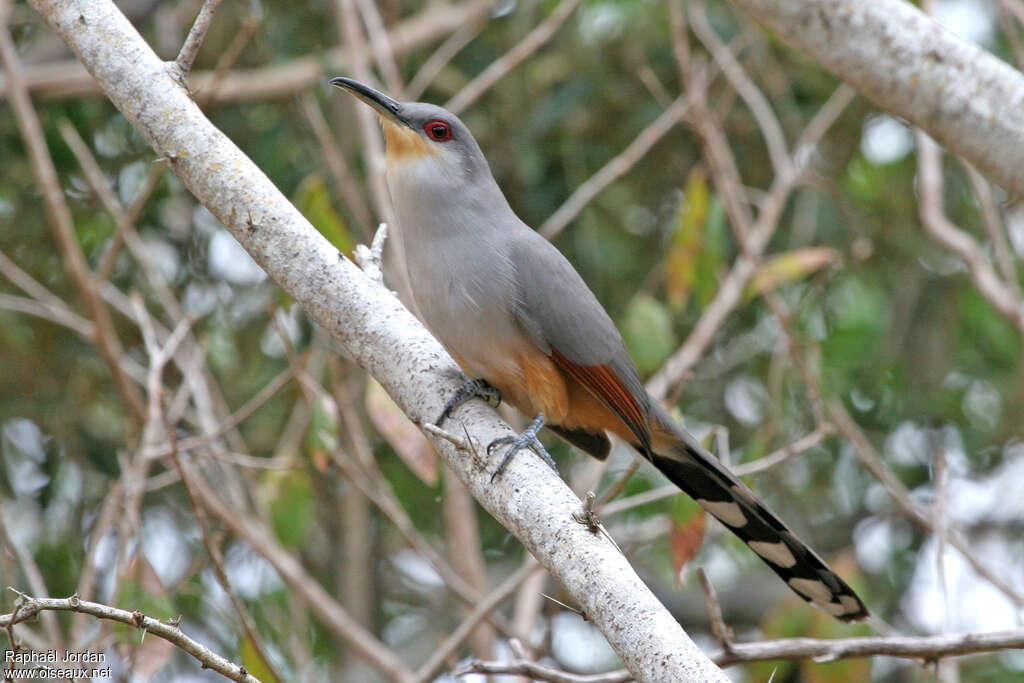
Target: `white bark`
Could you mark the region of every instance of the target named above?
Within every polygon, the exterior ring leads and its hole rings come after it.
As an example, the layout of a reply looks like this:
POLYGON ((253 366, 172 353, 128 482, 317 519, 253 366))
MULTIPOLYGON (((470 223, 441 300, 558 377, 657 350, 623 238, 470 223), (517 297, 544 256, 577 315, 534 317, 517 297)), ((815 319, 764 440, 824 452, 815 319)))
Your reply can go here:
MULTIPOLYGON (((32 0, 32 4, 74 52, 125 116, 198 198, 229 230, 270 275, 318 323, 343 344, 354 359, 369 370, 417 425, 433 420, 459 382, 453 361, 395 297, 346 260, 316 231, 239 149, 208 121, 182 87, 175 65, 162 62, 109 0, 32 0)), ((474 454, 457 450, 449 441, 428 435, 441 455, 486 509, 522 541, 528 550, 562 583, 587 616, 600 629, 631 672, 641 681, 728 681, 724 674, 705 657, 639 578, 619 551, 602 534, 593 534, 571 517, 582 503, 544 463, 524 452, 497 482, 489 481, 495 463, 483 461, 484 446, 474 454)), ((474 442, 485 444, 511 430, 478 401, 459 410, 452 425, 463 422, 474 442)))
POLYGON ((804 51, 876 104, 910 121, 954 153, 965 158, 993 180, 1011 191, 1024 192, 1024 75, 981 48, 954 35, 905 0, 731 0, 788 42, 804 51))

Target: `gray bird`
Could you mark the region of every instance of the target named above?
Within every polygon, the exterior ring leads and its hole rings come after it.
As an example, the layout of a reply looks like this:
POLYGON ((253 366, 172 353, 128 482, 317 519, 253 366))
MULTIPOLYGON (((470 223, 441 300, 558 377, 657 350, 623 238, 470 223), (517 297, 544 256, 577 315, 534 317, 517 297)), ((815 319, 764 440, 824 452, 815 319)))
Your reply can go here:
POLYGON ((535 436, 544 425, 570 443, 602 460, 610 453, 609 431, 626 441, 750 547, 800 597, 844 621, 864 619, 869 613, 854 591, 743 484, 667 414, 646 391, 634 363, 615 325, 575 269, 557 249, 517 217, 500 189, 477 142, 458 116, 429 103, 399 102, 366 85, 347 78, 333 78, 331 83, 351 93, 378 113, 386 142, 386 179, 405 250, 408 275, 422 321, 472 380, 447 404, 438 424, 463 401, 476 395, 502 398, 535 420, 520 437, 503 440, 511 444, 494 473, 499 475, 515 452, 528 445, 551 461, 535 436))

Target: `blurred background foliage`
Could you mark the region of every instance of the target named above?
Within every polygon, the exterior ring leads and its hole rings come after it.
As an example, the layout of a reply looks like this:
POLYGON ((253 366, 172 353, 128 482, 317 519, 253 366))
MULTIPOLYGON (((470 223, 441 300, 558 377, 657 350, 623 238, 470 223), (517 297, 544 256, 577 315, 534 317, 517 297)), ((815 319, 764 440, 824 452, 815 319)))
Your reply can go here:
MULTIPOLYGON (((773 291, 793 313, 792 329, 827 398, 840 400, 914 498, 927 508, 934 501, 935 453, 943 450, 950 466, 948 513, 1003 578, 1024 592, 1019 478, 1024 457, 1024 385, 1020 333, 979 294, 962 263, 927 236, 918 218, 913 132, 858 97, 808 159, 809 180, 791 195, 758 274, 676 397, 687 424, 701 439, 724 427, 733 463, 749 462, 816 429, 813 402, 763 292, 773 291)), ((551 41, 463 112, 512 205, 527 223, 539 227, 582 182, 623 150, 682 91, 665 3, 653 0, 585 0, 551 41)), ((2 521, 10 542, 31 552, 53 596, 76 591, 99 512, 137 446, 141 433, 92 341, 63 326, 0 304, 0 428, 2 432, 2 521)), ((594 199, 555 240, 617 321, 645 377, 655 373, 690 333, 740 252, 694 131, 681 123, 594 199)), ((347 438, 346 423, 318 400, 303 412, 311 388, 291 380, 238 426, 246 454, 276 466, 242 468, 256 503, 278 537, 331 592, 340 592, 349 563, 345 534, 359 533, 368 567, 366 620, 377 633, 411 663, 419 663, 462 620, 456 603, 430 568, 371 505, 360 533, 347 526, 344 505, 353 490, 325 453, 347 438)), ((749 481, 753 487, 862 593, 874 614, 904 634, 931 633, 946 628, 990 630, 1017 625, 1020 612, 950 550, 946 556, 948 597, 938 589, 934 537, 906 519, 881 486, 858 464, 848 440, 830 434, 817 445, 749 481)), ((190 317, 226 414, 238 409, 299 358, 320 358, 304 368, 324 386, 345 385, 367 426, 366 381, 346 362, 323 359, 331 344, 261 272, 172 174, 163 173, 137 224, 154 263, 190 317)), ((643 576, 701 644, 714 645, 693 567, 704 566, 719 592, 727 620, 741 638, 836 637, 870 632, 837 624, 795 599, 741 544, 687 505, 668 498, 606 520, 643 576), (691 548, 679 534, 697 531, 691 548)), ((166 618, 179 614, 220 653, 260 666, 213 577, 180 482, 147 492, 133 538, 110 537, 97 553, 98 599, 166 618), (117 543, 128 543, 127 557, 148 567, 129 582, 114 571, 117 543)), ((332 184, 323 149, 296 93, 210 104, 208 114, 340 250, 347 253, 373 231, 332 184)), ((102 262, 118 229, 89 187, 56 124, 68 120, 93 150, 122 202, 131 204, 155 162, 153 153, 104 97, 60 97, 36 101, 49 147, 74 218, 76 237, 93 269, 102 262)), ((286 679, 375 680, 292 598, 286 585, 246 544, 224 537, 225 565, 286 679)), ((326 64, 323 76, 311 90, 368 205, 367 159, 350 99, 327 89, 329 51, 339 43, 335 3, 261 1, 259 25, 233 69, 260 69, 310 55, 326 64)), ((81 299, 61 260, 14 117, 0 104, 0 247, 8 258, 84 316, 81 299)), ((813 62, 783 45, 725 3, 712 1, 706 7, 717 34, 737 47, 740 63, 765 93, 791 144, 839 84, 813 62)), ((557 5, 546 0, 501 0, 479 32, 439 74, 421 98, 441 104, 524 37, 557 5)), ((399 458, 402 440, 367 427, 373 457, 421 534, 440 550, 445 547, 444 484, 399 458)), ((732 668, 741 681, 925 681, 934 673, 913 663, 879 658, 835 663, 771 662, 732 668)), ((709 90, 710 104, 740 163, 743 181, 757 201, 775 178, 758 125, 721 78, 709 90)), ((537 652, 574 671, 614 666, 613 654, 556 604, 546 603, 537 652)), ((135 24, 162 55, 171 59, 199 3, 125 2, 135 24)), ((945 208, 951 219, 989 246, 981 205, 960 162, 946 158, 945 208)), ((27 5, 17 4, 10 24, 26 66, 68 57, 27 5)), ((479 514, 480 542, 492 585, 519 564, 523 551, 493 519, 479 514)), ((239 1, 222 5, 195 66, 211 70, 255 7, 239 1)), ((1009 653, 962 660, 962 681, 1024 681, 1024 657, 1009 653)), ((165 316, 140 264, 124 251, 114 262, 109 284, 123 292, 139 292, 155 315, 165 316)), ((1011 39, 991 6, 948 0, 988 29, 975 39, 1012 63, 1011 39)), ((1024 254, 1024 211, 999 188, 990 188, 1017 265, 1024 254)), ((214 679, 182 655, 154 673, 154 680, 214 679)), ((113 317, 128 356, 145 365, 140 330, 124 316, 113 317)), ((388 26, 425 10, 426 3, 386 0, 377 5, 388 26)), ((438 41, 397 57, 400 74, 409 80, 437 47, 438 41)), ((0 582, 26 588, 19 566, 9 551, 0 559, 0 582)), ((588 464, 581 454, 553 445, 568 480, 588 464)), ((639 493, 663 482, 643 466, 622 495, 639 493)), ((631 461, 620 448, 601 482, 607 487, 631 461)), ((170 367, 164 381, 177 388, 182 376, 170 367)), ((154 480, 172 467, 158 463, 149 474, 154 480)), ((19 293, 6 279, 0 293, 19 293)))

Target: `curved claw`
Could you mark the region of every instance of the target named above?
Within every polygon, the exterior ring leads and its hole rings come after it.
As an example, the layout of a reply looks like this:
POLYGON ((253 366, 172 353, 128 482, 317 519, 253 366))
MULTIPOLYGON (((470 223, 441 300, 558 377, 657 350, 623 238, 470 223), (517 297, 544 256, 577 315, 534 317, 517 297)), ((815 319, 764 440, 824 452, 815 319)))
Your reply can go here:
POLYGON ((434 422, 435 426, 440 427, 445 420, 450 416, 452 412, 464 403, 474 398, 481 398, 496 408, 501 404, 501 395, 499 391, 483 379, 470 379, 458 388, 446 404, 438 418, 434 422))
POLYGON ((558 474, 558 468, 553 459, 538 439, 537 434, 544 424, 544 417, 542 412, 534 420, 527 429, 517 436, 507 436, 496 439, 487 446, 488 457, 495 446, 506 444, 512 444, 504 453, 502 459, 491 478, 492 482, 503 473, 515 455, 524 448, 529 447, 536 453, 558 474))

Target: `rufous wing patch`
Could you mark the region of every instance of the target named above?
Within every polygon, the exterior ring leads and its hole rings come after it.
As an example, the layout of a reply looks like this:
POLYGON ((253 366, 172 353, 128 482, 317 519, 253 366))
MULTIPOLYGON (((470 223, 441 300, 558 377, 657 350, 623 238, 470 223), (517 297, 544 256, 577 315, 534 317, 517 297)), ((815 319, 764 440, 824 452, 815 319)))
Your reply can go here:
POLYGON ((598 365, 584 366, 572 362, 552 346, 551 357, 555 364, 590 392, 622 419, 644 449, 650 452, 650 432, 645 413, 636 399, 618 376, 614 369, 607 365, 598 365))

